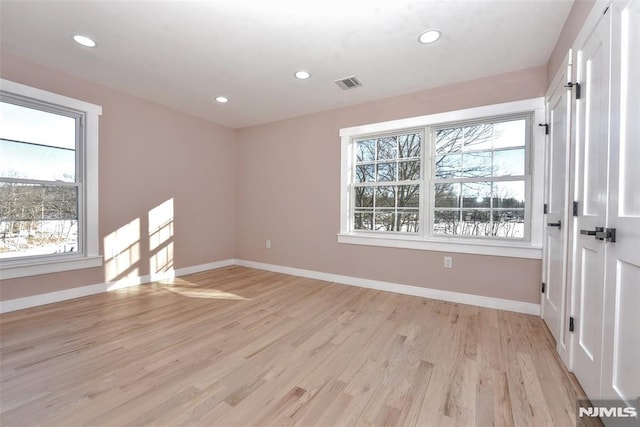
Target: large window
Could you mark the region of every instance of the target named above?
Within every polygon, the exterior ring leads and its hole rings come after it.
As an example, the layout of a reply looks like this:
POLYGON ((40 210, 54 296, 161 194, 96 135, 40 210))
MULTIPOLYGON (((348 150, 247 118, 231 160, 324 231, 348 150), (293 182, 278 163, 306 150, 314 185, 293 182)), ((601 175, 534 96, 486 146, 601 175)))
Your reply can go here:
POLYGON ((534 191, 534 182, 542 180, 543 129, 532 124, 544 120, 542 99, 535 99, 358 127, 341 130, 342 144, 342 186, 340 242, 347 243, 518 256, 539 258, 541 245, 542 197, 540 184, 534 191), (519 248, 515 250, 503 250, 499 248, 519 248), (487 250, 488 245, 499 249, 487 250), (540 212, 532 208, 538 205, 540 212))
POLYGON ((97 117, 100 112, 100 107, 3 80, 0 96, 0 275, 5 278, 100 265, 97 249, 97 117))

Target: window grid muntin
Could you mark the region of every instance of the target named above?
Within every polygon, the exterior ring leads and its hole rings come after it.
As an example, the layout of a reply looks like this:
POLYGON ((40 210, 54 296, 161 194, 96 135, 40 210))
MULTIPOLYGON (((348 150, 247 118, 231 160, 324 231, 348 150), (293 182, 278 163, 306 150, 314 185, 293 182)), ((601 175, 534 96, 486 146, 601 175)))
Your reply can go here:
POLYGON ((421 219, 422 193, 423 181, 411 180, 413 181, 396 181, 392 183, 387 182, 379 183, 369 183, 353 184, 353 201, 352 230, 358 232, 377 231, 375 232, 384 231, 394 233, 398 233, 417 234, 421 229, 421 219), (410 232, 393 230, 376 230, 376 214, 379 212, 386 212, 393 211, 395 218, 394 225, 397 230, 400 217, 399 214, 404 213, 415 213, 419 216, 417 225, 418 231, 414 232, 410 232), (418 187, 417 191, 418 195, 418 206, 398 206, 398 186, 414 186, 418 187), (382 187, 394 187, 394 203, 393 207, 387 206, 377 206, 377 188, 382 187), (368 207, 356 206, 355 188, 373 188, 374 190, 372 197, 372 206, 368 207), (357 229, 355 226, 355 213, 371 213, 373 216, 372 229, 357 229))
POLYGON ((365 135, 361 135, 351 140, 352 163, 350 169, 350 205, 349 228, 352 232, 361 233, 391 234, 414 235, 422 234, 424 229, 423 217, 425 172, 424 167, 425 128, 413 128, 397 131, 365 135), (398 193, 397 188, 394 196, 395 202, 393 208, 383 207, 379 209, 376 205, 376 191, 374 190, 372 208, 356 207, 356 188, 369 187, 397 187, 402 185, 413 185, 418 186, 418 207, 398 207, 398 193), (357 166, 368 165, 374 165, 374 178, 377 180, 378 170, 377 165, 381 163, 395 163, 396 167, 395 178, 398 177, 400 163, 419 162, 419 180, 371 181, 357 182, 357 166), (417 213, 418 219, 416 226, 418 231, 412 232, 376 230, 376 210, 393 209, 395 218, 394 225, 398 229, 399 213, 405 212, 417 213), (407 135, 419 135, 419 156, 400 157, 399 137, 407 135), (378 159, 378 140, 390 137, 396 137, 396 157, 392 159, 378 159), (373 160, 357 161, 357 143, 369 140, 375 140, 373 160), (356 229, 356 213, 369 213, 370 208, 373 220, 371 229, 356 229))
MULTIPOLYGON (((500 240, 530 241, 531 225, 531 155, 532 125, 533 113, 531 112, 460 121, 442 124, 426 128, 430 136, 429 187, 429 205, 430 209, 428 221, 429 225, 427 235, 431 237, 500 240), (486 236, 462 234, 447 234, 435 232, 435 212, 444 209, 435 207, 435 185, 445 183, 463 183, 491 182, 492 190, 490 201, 490 208, 483 208, 493 212, 502 208, 493 208, 493 183, 498 182, 510 182, 524 182, 524 208, 518 208, 524 210, 524 228, 523 237, 486 236), (459 127, 463 128, 479 124, 494 124, 520 120, 525 119, 524 146, 504 147, 498 148, 452 152, 445 153, 444 155, 456 154, 460 155, 477 152, 493 152, 509 149, 520 150, 524 147, 524 167, 525 175, 484 176, 474 177, 446 178, 435 178, 436 171, 435 162, 437 157, 444 154, 436 154, 436 133, 440 130, 459 127)), ((464 210, 479 210, 479 208, 464 208, 462 201, 462 190, 460 196, 460 206, 456 208, 450 208, 451 211, 459 210, 461 219, 464 210)), ((493 227, 493 214, 490 214, 490 226, 493 227)), ((493 153, 491 159, 491 175, 493 172, 493 153)), ((461 146, 464 148, 464 141, 461 146)))

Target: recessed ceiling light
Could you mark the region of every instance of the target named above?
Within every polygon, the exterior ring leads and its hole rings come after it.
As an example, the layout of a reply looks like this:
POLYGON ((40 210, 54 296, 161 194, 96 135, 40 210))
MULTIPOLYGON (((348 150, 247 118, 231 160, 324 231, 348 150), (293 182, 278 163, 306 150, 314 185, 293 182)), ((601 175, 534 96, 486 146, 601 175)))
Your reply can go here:
POLYGON ((86 36, 80 35, 74 35, 73 38, 75 42, 83 46, 92 48, 96 46, 96 42, 90 38, 86 36))
POLYGON ((299 71, 298 71, 294 74, 296 78, 303 80, 308 79, 312 76, 311 75, 308 71, 301 70, 299 71))
POLYGON ((225 103, 229 102, 229 99, 227 97, 221 96, 219 96, 214 99, 219 103, 225 103))
POLYGON ((441 35, 440 31, 439 30, 431 29, 432 30, 428 30, 421 34, 419 38, 419 42, 423 44, 428 44, 433 43, 439 39, 441 35))

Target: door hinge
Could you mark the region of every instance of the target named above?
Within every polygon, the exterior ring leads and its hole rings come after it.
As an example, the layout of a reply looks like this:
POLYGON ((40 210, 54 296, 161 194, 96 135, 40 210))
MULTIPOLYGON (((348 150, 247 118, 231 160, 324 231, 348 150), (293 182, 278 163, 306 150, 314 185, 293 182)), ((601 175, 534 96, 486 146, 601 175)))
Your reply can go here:
POLYGON ((581 99, 581 84, 576 82, 577 83, 572 82, 568 82, 564 87, 568 88, 572 88, 575 87, 575 92, 576 100, 577 100, 581 99))
POLYGON ((549 129, 550 125, 546 123, 540 123, 542 124, 538 124, 538 126, 546 128, 545 129, 545 135, 549 135, 549 129))
POLYGON ((541 293, 545 293, 546 287, 546 283, 542 282, 541 291, 541 293))
POLYGON ((578 201, 573 201, 572 213, 574 217, 576 217, 580 214, 578 214, 578 210, 579 206, 578 201))
POLYGON ((575 321, 574 317, 569 317, 569 330, 570 332, 574 332, 575 328, 575 321))
POLYGON ((548 212, 548 205, 545 203, 543 206, 543 214, 547 214, 548 212))

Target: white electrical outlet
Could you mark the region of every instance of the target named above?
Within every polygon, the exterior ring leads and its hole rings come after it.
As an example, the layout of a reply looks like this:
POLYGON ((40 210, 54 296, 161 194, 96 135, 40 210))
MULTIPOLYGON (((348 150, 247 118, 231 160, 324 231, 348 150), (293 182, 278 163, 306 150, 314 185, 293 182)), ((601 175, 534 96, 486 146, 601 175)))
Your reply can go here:
POLYGON ((269 249, 271 248, 271 240, 266 240, 266 248, 269 249))
POLYGON ((453 264, 452 257, 449 257, 445 256, 444 259, 444 268, 448 268, 449 269, 453 268, 453 264))

